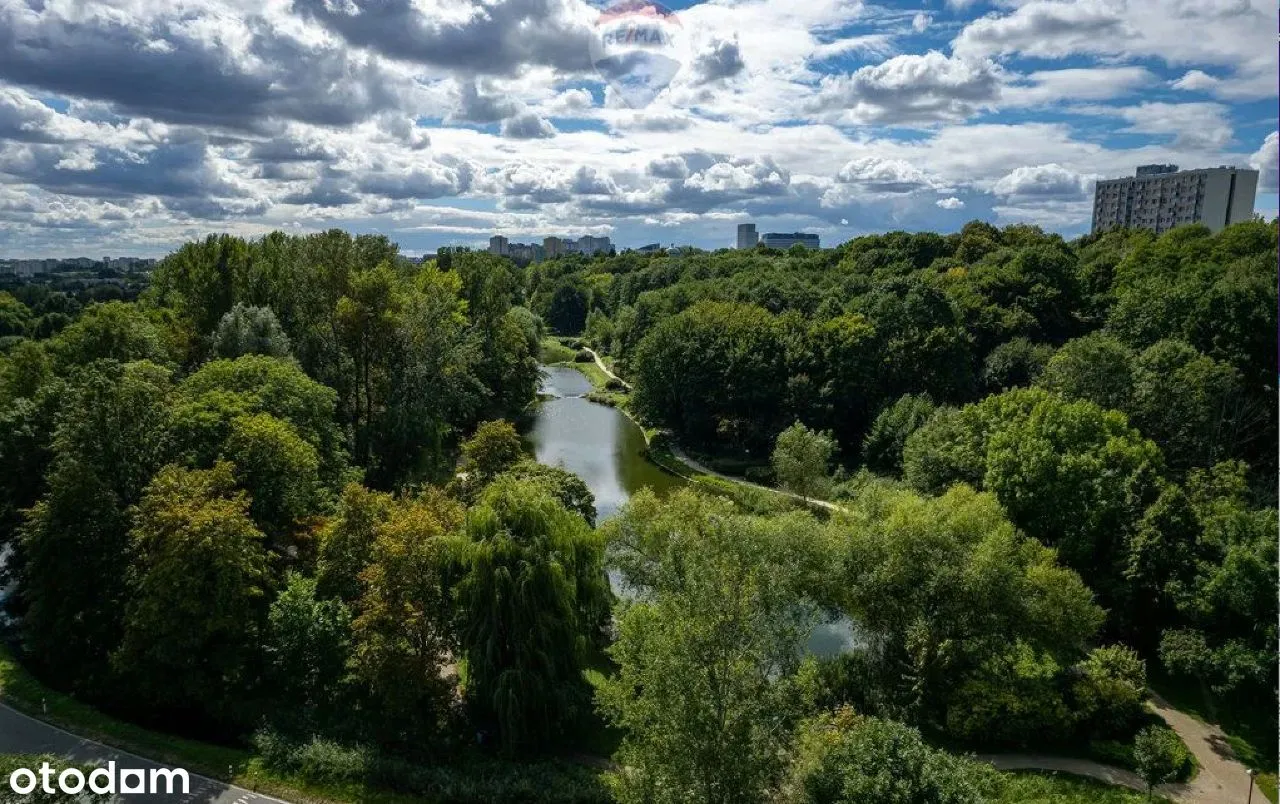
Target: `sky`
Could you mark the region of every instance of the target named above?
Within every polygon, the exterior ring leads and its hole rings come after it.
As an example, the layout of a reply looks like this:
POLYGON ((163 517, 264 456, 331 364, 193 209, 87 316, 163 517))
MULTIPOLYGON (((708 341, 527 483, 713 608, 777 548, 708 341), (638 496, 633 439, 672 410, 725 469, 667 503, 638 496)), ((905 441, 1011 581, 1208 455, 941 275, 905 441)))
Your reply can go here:
POLYGON ((671 15, 648 18, 664 36, 643 52, 663 59, 610 67, 640 50, 603 37, 627 18, 581 0, 0 0, 0 257, 163 255, 183 242, 223 231, 254 238, 276 229, 300 234, 334 227, 386 234, 411 255, 450 245, 484 246, 494 232, 525 243, 549 236, 609 235, 620 248, 654 243, 730 247, 738 223, 755 222, 759 231, 811 231, 829 246, 864 233, 896 230, 954 231, 971 219, 1033 223, 1071 237, 1088 231, 1094 180, 1129 175, 1139 163, 1173 163, 1189 168, 1229 164, 1261 170, 1256 209, 1274 217, 1277 206, 1277 13, 1273 0, 933 0, 876 3, 853 0, 721 0, 668 3, 671 15), (672 65, 668 71, 642 72, 644 63, 672 65))

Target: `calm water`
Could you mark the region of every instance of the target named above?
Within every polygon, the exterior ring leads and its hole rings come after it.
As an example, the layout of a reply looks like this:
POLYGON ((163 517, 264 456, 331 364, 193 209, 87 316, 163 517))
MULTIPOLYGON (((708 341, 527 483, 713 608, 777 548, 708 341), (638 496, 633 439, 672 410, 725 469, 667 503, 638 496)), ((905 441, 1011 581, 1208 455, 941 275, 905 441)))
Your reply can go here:
MULTIPOLYGON (((539 463, 565 468, 581 477, 594 494, 599 522, 612 517, 633 493, 644 487, 651 487, 660 495, 684 484, 683 480, 663 472, 644 458, 645 441, 641 429, 617 409, 586 400, 585 395, 591 391, 591 384, 579 371, 564 367, 544 367, 543 393, 554 397, 541 403, 531 431, 525 436, 539 463)), ((852 623, 845 621, 820 625, 809 640, 807 649, 819 656, 835 655, 851 648, 855 643, 852 623)), ((623 594, 616 577, 611 574, 616 590, 623 594)))

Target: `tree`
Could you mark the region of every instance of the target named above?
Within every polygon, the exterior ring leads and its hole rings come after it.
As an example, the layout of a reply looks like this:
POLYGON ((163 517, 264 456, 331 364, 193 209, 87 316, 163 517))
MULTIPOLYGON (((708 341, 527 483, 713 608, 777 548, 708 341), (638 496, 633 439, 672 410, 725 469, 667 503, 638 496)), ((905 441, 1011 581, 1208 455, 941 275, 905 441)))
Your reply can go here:
POLYGON ((323 598, 335 598, 351 606, 359 599, 363 591, 359 576, 372 561, 378 528, 390 517, 394 509, 394 501, 391 495, 370 490, 356 483, 349 483, 341 492, 335 513, 320 531, 316 576, 316 594, 323 598))
POLYGON ((238 302, 221 319, 212 337, 213 351, 218 357, 232 359, 248 354, 257 354, 280 358, 290 357, 291 353, 290 340, 281 327, 273 311, 268 307, 247 306, 238 302))
POLYGON ((540 484, 508 477, 495 481, 469 513, 466 528, 469 544, 461 551, 462 573, 456 596, 463 609, 461 643, 468 667, 467 695, 480 722, 495 725, 502 745, 508 752, 545 748, 586 711, 589 691, 583 679, 587 645, 595 640, 607 618, 610 594, 602 566, 603 544, 581 518, 566 511, 540 484))
POLYGON ((407 747, 436 735, 443 721, 452 684, 444 675, 455 645, 447 575, 457 550, 451 543, 462 523, 462 508, 435 490, 429 489, 396 505, 389 518, 377 526, 370 563, 361 574, 364 592, 354 608, 352 674, 370 696, 376 731, 390 745, 407 747))
POLYGON ((1139 774, 1147 784, 1149 798, 1156 785, 1173 782, 1186 772, 1190 759, 1187 750, 1175 732, 1163 726, 1149 726, 1141 731, 1135 736, 1133 749, 1135 765, 1139 774))
POLYGON ((863 444, 863 461, 869 468, 886 474, 897 475, 901 473, 903 448, 909 436, 925 424, 939 408, 927 394, 917 395, 904 395, 877 415, 863 444))
POLYGON ((562 468, 544 465, 535 461, 525 459, 506 471, 505 475, 537 484, 569 511, 579 514, 589 526, 594 528, 596 524, 596 512, 594 496, 587 485, 579 476, 562 468))
POLYGON ((516 465, 523 458, 523 444, 513 425, 508 421, 496 420, 481 423, 475 433, 462 447, 461 470, 471 475, 482 485, 516 465))
POLYGON ((348 692, 345 681, 351 650, 351 612, 341 600, 318 598, 316 580, 290 572, 269 611, 263 650, 268 663, 267 680, 274 711, 273 721, 279 726, 305 733, 333 726, 336 721, 350 717, 348 692))
POLYGON ((245 693, 258 684, 257 654, 272 589, 269 558, 263 544, 263 536, 250 519, 248 497, 236 489, 232 465, 220 462, 207 471, 170 466, 161 470, 147 487, 130 534, 134 565, 129 577, 130 597, 126 606, 121 644, 112 657, 112 666, 126 678, 135 692, 135 703, 171 713, 193 712, 216 723, 241 726, 251 722, 252 710, 246 706, 245 693))
POLYGON ((815 622, 811 608, 804 605, 805 567, 811 567, 817 552, 816 529, 809 515, 796 514, 770 519, 739 514, 728 501, 680 490, 662 502, 643 489, 606 526, 614 565, 637 599, 624 603, 617 617, 618 638, 609 651, 619 670, 599 687, 598 702, 606 717, 625 734, 616 758, 623 769, 611 776, 619 802, 762 802, 782 771, 779 745, 794 718, 794 680, 800 661, 800 646, 815 622))
POLYGON ((141 360, 163 363, 167 357, 159 330, 150 318, 136 306, 122 302, 109 302, 89 306, 74 323, 63 330, 51 343, 50 347, 57 363, 63 369, 101 359, 112 359, 122 363, 141 360))
POLYGON ((1071 398, 1088 400, 1105 409, 1129 410, 1133 391, 1134 355, 1124 344, 1113 338, 1099 332, 1070 341, 1055 353, 1038 379, 1037 385, 1071 398))
POLYGON ((238 416, 232 423, 223 454, 234 463, 234 472, 240 486, 251 494, 250 509, 255 522, 269 537, 275 546, 283 551, 303 520, 318 513, 323 500, 319 475, 319 459, 315 449, 300 437, 293 426, 268 414, 238 416))
POLYGON ((1120 644, 1094 648, 1086 659, 1076 665, 1076 677, 1071 689, 1077 715, 1089 728, 1093 736, 1100 738, 1114 738, 1129 734, 1135 724, 1140 722, 1144 711, 1143 704, 1147 697, 1145 664, 1134 650, 1120 644))
POLYGON ((830 522, 828 541, 835 546, 840 569, 828 578, 829 595, 873 642, 875 660, 867 683, 878 686, 888 707, 885 712, 921 725, 940 725, 966 681, 1001 677, 992 661, 1010 667, 1020 659, 1009 654, 1011 643, 1027 654, 1030 664, 1052 663, 1060 667, 1075 661, 1101 624, 1103 615, 1078 575, 1058 565, 1054 552, 1017 532, 994 497, 960 485, 938 498, 924 498, 907 491, 870 484, 859 493, 853 516, 830 522))
POLYGON ((102 360, 77 371, 66 388, 52 442, 46 494, 28 512, 18 540, 19 593, 27 608, 22 622, 23 640, 37 663, 55 681, 87 693, 102 692, 108 681, 107 656, 119 643, 122 618, 128 598, 126 576, 131 560, 129 507, 137 503, 155 472, 169 460, 170 446, 165 427, 171 390, 169 371, 148 362, 123 365, 102 360))
POLYGON ((783 797, 785 804, 859 804, 873 800, 879 804, 982 804, 988 776, 993 773, 981 765, 928 746, 915 729, 893 721, 863 716, 844 706, 833 713, 821 715, 805 723, 799 731, 793 763, 783 797))
POLYGON ((582 333, 588 319, 588 298, 586 290, 573 280, 562 280, 555 287, 549 300, 545 316, 548 325, 553 331, 563 335, 576 335, 582 333))
POLYGON ((835 445, 829 433, 815 433, 797 421, 778 436, 772 459, 773 467, 782 487, 806 499, 822 496, 830 484, 828 469, 835 445))
POLYGON ((997 393, 1017 387, 1026 387, 1035 383, 1054 354, 1053 347, 1046 344, 1035 344, 1022 336, 996 346, 985 358, 981 375, 982 382, 987 391, 997 393))

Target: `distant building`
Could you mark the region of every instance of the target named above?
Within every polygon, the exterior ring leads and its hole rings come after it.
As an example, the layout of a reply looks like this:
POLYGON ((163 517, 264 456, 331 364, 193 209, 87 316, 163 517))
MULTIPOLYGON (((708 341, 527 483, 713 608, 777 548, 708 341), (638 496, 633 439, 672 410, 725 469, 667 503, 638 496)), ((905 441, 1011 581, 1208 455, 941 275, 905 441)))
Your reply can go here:
POLYGON ((760 241, 767 247, 781 250, 785 250, 796 244, 802 245, 809 249, 816 250, 820 248, 820 239, 818 234, 798 232, 794 233, 766 233, 760 241))
POLYGON ((755 223, 739 224, 737 230, 737 249, 750 249, 755 247, 759 240, 755 223))
POLYGON ((508 238, 499 235, 495 235, 490 237, 488 251, 492 254, 500 256, 507 256, 509 252, 509 242, 508 238))
POLYGON ((584 235, 575 242, 573 250, 584 255, 593 255, 599 253, 606 253, 614 249, 609 237, 595 237, 588 235, 584 235))
POLYGON ((565 240, 559 237, 550 236, 545 238, 543 242, 543 248, 546 259, 553 259, 566 253, 566 244, 565 240))
POLYGON ((1228 166, 1179 171, 1176 165, 1144 165, 1137 168, 1133 177, 1105 180, 1096 182, 1092 227, 1094 233, 1120 228, 1147 229, 1159 234, 1180 225, 1202 223, 1215 233, 1228 225, 1252 219, 1259 171, 1228 166))
POLYGON ((651 254, 662 250, 662 247, 660 243, 652 243, 638 248, 636 251, 645 254, 651 254))

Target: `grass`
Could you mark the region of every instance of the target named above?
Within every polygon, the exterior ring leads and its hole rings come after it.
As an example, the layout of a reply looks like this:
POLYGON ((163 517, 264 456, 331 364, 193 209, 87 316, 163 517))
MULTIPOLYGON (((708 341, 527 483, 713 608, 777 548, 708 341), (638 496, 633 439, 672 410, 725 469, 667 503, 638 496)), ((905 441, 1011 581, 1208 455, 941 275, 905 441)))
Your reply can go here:
POLYGON ((1273 804, 1278 803, 1276 753, 1277 736, 1275 722, 1269 719, 1266 707, 1249 707, 1216 697, 1192 680, 1161 675, 1152 678, 1152 687, 1176 708, 1203 722, 1218 725, 1225 733, 1228 744, 1238 760, 1247 767, 1258 771, 1255 781, 1258 787, 1273 804))
POLYGON ((552 337, 544 337, 540 343, 539 361, 548 365, 568 362, 572 361, 577 352, 557 339, 552 337))
POLYGON ((1150 801, 1167 802, 1166 798, 1157 795, 1149 799, 1145 793, 1068 774, 1032 771, 1004 773, 998 795, 992 798, 993 804, 1146 804, 1150 801))

